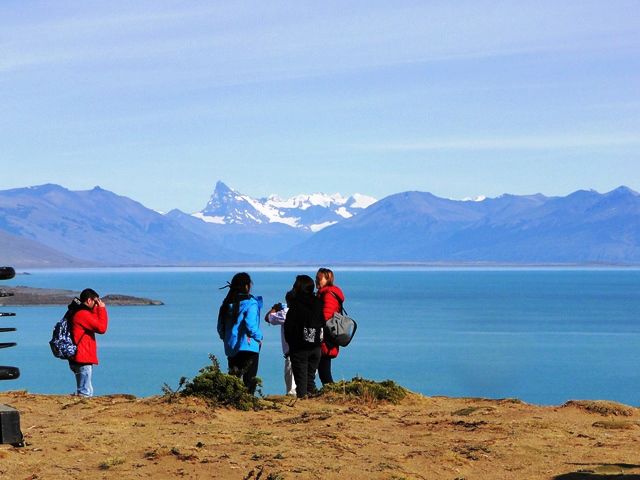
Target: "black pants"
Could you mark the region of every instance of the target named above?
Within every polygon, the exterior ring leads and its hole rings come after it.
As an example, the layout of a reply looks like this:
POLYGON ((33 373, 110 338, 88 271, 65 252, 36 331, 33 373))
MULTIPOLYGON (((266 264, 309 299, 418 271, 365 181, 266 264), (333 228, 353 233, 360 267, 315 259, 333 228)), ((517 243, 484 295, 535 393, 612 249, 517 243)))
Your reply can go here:
POLYGON ((228 357, 229 374, 237 377, 242 378, 244 384, 252 395, 254 394, 256 389, 257 383, 256 378, 258 370, 259 358, 259 352, 241 351, 232 357, 228 357))
POLYGON ((326 356, 321 356, 318 366, 318 371, 319 377, 323 385, 330 383, 335 383, 332 377, 331 368, 331 358, 326 356))
POLYGON ((315 374, 321 354, 320 347, 318 347, 308 350, 291 351, 289 355, 291 360, 293 374, 296 385, 296 397, 302 398, 316 391, 315 380, 315 374))

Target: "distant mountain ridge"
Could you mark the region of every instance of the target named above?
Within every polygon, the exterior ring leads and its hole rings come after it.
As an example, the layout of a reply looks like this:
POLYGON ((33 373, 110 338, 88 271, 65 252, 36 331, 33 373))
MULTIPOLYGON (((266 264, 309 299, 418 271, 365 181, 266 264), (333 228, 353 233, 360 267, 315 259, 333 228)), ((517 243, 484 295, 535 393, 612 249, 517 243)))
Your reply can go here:
POLYGON ((621 187, 605 194, 592 191, 578 191, 565 197, 546 197, 540 194, 527 196, 504 195, 478 202, 447 200, 424 192, 405 192, 386 197, 370 207, 358 217, 326 229, 290 250, 282 260, 297 261, 308 258, 324 261, 352 263, 405 262, 432 263, 544 264, 594 263, 640 264, 640 195, 627 187, 621 187))
POLYGON ((274 196, 254 200, 218 182, 209 203, 201 212, 190 214, 175 210, 163 215, 135 201, 100 188, 84 191, 71 191, 55 184, 0 191, 0 263, 26 267, 124 265, 197 265, 246 264, 269 265, 312 264, 515 264, 605 264, 640 265, 640 194, 624 186, 603 194, 590 190, 580 190, 564 197, 549 197, 542 195, 511 195, 467 201, 445 199, 426 192, 401 192, 373 203, 372 197, 313 194, 282 200, 274 196))
POLYGON ((40 186, 9 190, 0 192, 0 231, 35 242, 57 252, 61 257, 72 257, 93 265, 140 265, 195 264, 243 259, 258 260, 259 256, 243 255, 212 243, 210 239, 188 232, 176 222, 126 197, 122 197, 98 187, 88 191, 71 191, 57 185, 48 184, 40 186))

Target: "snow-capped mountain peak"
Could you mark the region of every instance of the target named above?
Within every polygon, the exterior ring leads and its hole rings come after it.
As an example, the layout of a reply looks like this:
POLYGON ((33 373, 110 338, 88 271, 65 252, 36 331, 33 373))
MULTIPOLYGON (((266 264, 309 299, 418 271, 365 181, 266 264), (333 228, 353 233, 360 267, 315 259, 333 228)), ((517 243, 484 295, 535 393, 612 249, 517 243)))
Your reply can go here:
POLYGON ((339 193, 331 194, 318 193, 297 195, 286 200, 275 194, 267 197, 257 199, 241 193, 218 181, 210 200, 202 211, 194 213, 193 216, 210 223, 227 224, 252 224, 281 223, 297 228, 314 231, 318 231, 343 219, 351 217, 377 201, 372 197, 360 194, 355 194, 349 197, 345 197, 339 193))
POLYGON ((352 199, 351 208, 357 208, 364 209, 376 202, 377 200, 373 197, 357 193, 356 193, 350 197, 351 201, 352 199))
POLYGON ((482 202, 486 200, 487 198, 486 196, 482 195, 477 195, 479 196, 471 197, 466 197, 462 199, 462 201, 467 202, 482 202))

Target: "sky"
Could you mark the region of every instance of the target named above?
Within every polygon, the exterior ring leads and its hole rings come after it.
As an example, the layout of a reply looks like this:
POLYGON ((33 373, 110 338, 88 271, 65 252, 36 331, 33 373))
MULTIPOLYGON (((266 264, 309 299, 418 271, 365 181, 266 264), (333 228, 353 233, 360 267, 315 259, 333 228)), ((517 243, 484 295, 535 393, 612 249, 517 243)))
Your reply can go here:
POLYGON ((177 208, 189 213, 203 209, 219 179, 238 191, 257 197, 318 192, 350 194, 358 192, 379 198, 402 191, 416 190, 456 199, 513 194, 565 195, 579 189, 611 190, 622 184, 640 191, 640 1, 375 1, 161 1, 58 1, 2 0, 0 12, 0 190, 54 182, 72 190, 88 190, 97 185, 161 211, 177 208))

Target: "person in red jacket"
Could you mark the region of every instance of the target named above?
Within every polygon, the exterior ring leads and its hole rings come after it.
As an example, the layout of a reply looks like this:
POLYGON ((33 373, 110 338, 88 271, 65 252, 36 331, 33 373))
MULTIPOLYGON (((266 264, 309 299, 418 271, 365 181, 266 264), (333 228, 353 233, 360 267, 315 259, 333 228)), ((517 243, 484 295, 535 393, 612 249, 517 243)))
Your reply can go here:
MULTIPOLYGON (((316 279, 317 295, 322 302, 325 322, 331 318, 335 312, 341 312, 341 304, 345 299, 344 295, 341 289, 334 284, 334 273, 329 268, 320 268, 316 275, 316 279)), ((331 360, 337 357, 339 352, 339 347, 323 341, 321 344, 321 358, 318 367, 318 375, 323 385, 333 382, 331 370, 331 360)))
POLYGON ((91 381, 93 366, 98 364, 96 339, 95 334, 104 334, 108 326, 108 316, 105 304, 100 298, 97 292, 91 289, 84 289, 80 295, 80 305, 71 313, 71 336, 77 347, 77 353, 69 362, 70 368, 75 375, 77 387, 76 395, 86 397, 93 397, 93 387, 91 381))

